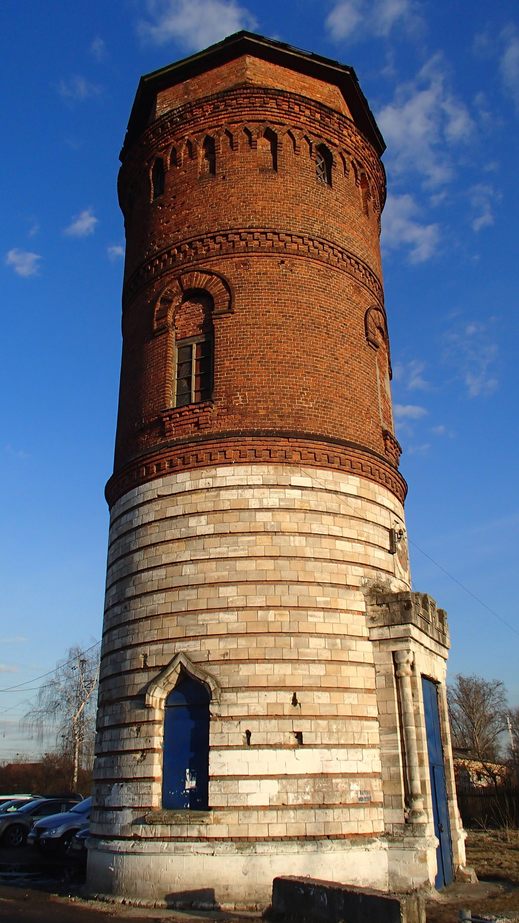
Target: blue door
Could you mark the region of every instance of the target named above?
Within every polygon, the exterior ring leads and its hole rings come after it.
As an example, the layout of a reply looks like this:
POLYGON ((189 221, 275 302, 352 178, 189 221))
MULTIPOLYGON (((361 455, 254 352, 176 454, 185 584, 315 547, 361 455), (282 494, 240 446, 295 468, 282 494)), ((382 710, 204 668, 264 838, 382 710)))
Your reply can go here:
POLYGON ((186 809, 203 810, 208 808, 209 707, 210 695, 205 685, 193 679, 186 674, 182 674, 178 683, 166 699, 163 753, 163 807, 170 809, 186 809))
POLYGON ((447 797, 443 751, 439 710, 437 684, 422 676, 422 683, 426 729, 433 813, 435 834, 439 841, 437 849, 437 873, 435 881, 436 888, 440 889, 451 883, 453 879, 452 849, 447 797))

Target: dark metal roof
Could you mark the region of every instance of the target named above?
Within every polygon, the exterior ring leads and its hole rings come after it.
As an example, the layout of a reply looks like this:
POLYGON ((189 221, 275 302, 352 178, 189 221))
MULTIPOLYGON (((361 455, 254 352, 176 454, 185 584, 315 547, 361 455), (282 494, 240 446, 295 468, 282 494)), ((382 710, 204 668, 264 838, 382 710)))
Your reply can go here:
POLYGON ((354 69, 338 62, 247 31, 240 31, 198 53, 143 76, 140 80, 131 113, 123 149, 132 144, 147 127, 157 92, 247 54, 322 80, 335 85, 342 91, 355 123, 372 145, 380 156, 385 149, 385 143, 364 95, 361 90, 354 69))

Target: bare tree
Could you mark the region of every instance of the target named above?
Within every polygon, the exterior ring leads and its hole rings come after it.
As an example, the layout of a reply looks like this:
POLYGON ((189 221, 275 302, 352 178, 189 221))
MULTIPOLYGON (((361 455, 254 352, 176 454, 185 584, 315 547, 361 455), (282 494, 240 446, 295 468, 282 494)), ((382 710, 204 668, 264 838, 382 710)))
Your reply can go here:
POLYGON ((467 676, 457 675, 453 684, 448 687, 448 700, 453 742, 454 747, 464 751, 469 758, 487 762, 495 761, 499 758, 500 746, 500 737, 507 728, 507 719, 508 709, 505 685, 500 680, 488 680, 476 675, 467 676))
POLYGON ((56 739, 61 742, 61 749, 70 753, 72 765, 72 789, 77 787, 79 770, 84 767, 85 758, 93 753, 93 739, 95 731, 95 714, 99 667, 99 649, 97 645, 84 652, 78 647, 70 648, 65 659, 58 663, 54 672, 40 688, 35 706, 26 717, 26 723, 42 738, 44 726, 50 722, 56 729, 56 739))

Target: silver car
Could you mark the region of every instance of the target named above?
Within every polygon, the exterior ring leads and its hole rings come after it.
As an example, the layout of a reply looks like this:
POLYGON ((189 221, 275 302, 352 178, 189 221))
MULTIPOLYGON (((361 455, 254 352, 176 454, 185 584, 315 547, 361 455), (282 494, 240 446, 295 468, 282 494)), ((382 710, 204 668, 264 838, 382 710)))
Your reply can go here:
POLYGON ((0 840, 3 846, 12 847, 20 847, 24 844, 34 823, 41 818, 70 810, 78 802, 78 798, 54 798, 50 797, 37 799, 28 803, 14 812, 0 813, 0 840))
POLYGON ((28 844, 47 850, 66 850, 74 835, 79 831, 88 826, 92 802, 92 798, 88 797, 64 813, 59 813, 42 819, 35 824, 28 837, 28 844))

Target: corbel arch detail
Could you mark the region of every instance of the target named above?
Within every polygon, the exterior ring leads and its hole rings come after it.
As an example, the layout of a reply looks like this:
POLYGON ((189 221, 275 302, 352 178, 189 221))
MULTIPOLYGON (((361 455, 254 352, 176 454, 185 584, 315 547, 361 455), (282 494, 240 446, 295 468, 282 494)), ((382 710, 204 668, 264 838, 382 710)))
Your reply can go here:
POLYGON ((147 686, 145 694, 145 707, 163 710, 167 696, 175 686, 180 676, 181 672, 185 672, 195 679, 207 686, 210 692, 212 707, 216 706, 220 703, 221 690, 218 682, 213 675, 198 665, 193 663, 186 653, 180 651, 159 673, 147 686))
POLYGON ((365 333, 366 339, 369 345, 376 350, 383 346, 387 353, 388 372, 390 380, 392 377, 392 372, 390 348, 386 316, 383 308, 377 305, 373 305, 367 309, 365 316, 365 333))

